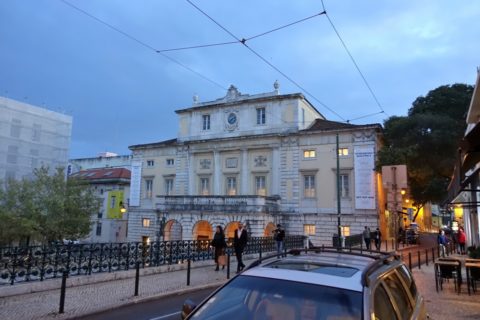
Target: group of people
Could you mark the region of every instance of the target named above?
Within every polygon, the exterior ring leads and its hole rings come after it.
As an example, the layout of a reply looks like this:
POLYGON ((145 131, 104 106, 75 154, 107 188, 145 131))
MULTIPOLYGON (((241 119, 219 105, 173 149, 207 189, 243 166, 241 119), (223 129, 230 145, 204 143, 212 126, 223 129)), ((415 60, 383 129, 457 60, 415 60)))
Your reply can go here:
MULTIPOLYGON (((452 239, 456 245, 457 244, 458 244, 458 248, 457 252, 460 254, 466 254, 465 245, 466 247, 466 235, 464 229, 460 227, 457 234, 453 235, 452 239)), ((448 245, 449 241, 449 240, 445 234, 445 230, 440 230, 438 235, 437 238, 437 242, 439 246, 440 250, 440 254, 444 257, 446 252, 446 246, 448 245)))
MULTIPOLYGON (((362 234, 366 247, 367 250, 371 250, 371 241, 372 233, 369 227, 365 226, 362 234)), ((381 239, 382 235, 380 230, 378 229, 380 228, 376 228, 375 232, 373 234, 374 241, 376 250, 379 251, 381 246, 381 239)))
MULTIPOLYGON (((223 270, 226 263, 225 258, 225 250, 227 246, 224 232, 222 226, 217 226, 216 231, 210 245, 214 248, 214 259, 216 266, 215 271, 219 271, 220 264, 223 270)), ((245 268, 242 255, 248 241, 248 234, 246 229, 244 228, 243 223, 239 222, 237 228, 234 233, 233 244, 234 249, 237 260, 237 274, 245 268)), ((273 232, 276 243, 277 251, 278 255, 282 254, 284 247, 285 232, 280 224, 277 224, 277 228, 273 232)))

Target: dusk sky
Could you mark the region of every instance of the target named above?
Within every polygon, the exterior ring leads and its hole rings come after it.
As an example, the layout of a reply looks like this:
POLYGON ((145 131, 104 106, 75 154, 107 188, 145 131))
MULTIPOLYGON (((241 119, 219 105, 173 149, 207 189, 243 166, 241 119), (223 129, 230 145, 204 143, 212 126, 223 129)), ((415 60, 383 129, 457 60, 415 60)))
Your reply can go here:
POLYGON ((335 121, 349 121, 354 124, 381 123, 391 115, 404 116, 416 98, 441 85, 460 83, 473 84, 480 61, 480 2, 475 0, 450 1, 442 0, 324 0, 327 15, 317 15, 324 10, 320 0, 231 0, 135 0, 0 0, 0 95, 74 116, 70 158, 94 157, 101 152, 129 153, 128 146, 176 138, 178 128, 176 110, 190 107, 196 94, 201 103, 223 97, 231 83, 244 95, 273 91, 273 83, 278 79, 281 94, 302 92, 327 119, 335 121), (232 36, 194 7, 192 3, 239 39, 247 39, 246 44, 285 75, 279 73, 240 43, 175 51, 156 52, 167 49, 236 41, 232 36), (377 98, 377 103, 333 29, 333 24, 377 98), (303 22, 248 40, 249 38, 311 16, 303 22))

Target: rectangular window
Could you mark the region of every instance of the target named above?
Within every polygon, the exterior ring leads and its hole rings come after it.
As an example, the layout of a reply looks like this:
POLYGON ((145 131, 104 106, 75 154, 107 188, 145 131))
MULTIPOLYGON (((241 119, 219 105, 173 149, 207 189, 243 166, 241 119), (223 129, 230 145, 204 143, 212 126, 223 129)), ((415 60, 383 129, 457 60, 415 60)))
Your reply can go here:
POLYGON ((154 167, 154 160, 147 160, 147 167, 154 167))
POLYGON ((172 195, 173 193, 173 188, 174 180, 171 178, 167 178, 169 179, 165 179, 165 194, 168 195, 172 195))
POLYGON ((257 115, 257 125, 261 125, 266 123, 266 112, 265 108, 258 108, 256 109, 257 115))
POLYGON ((110 203, 110 208, 115 208, 116 202, 116 196, 111 196, 110 203))
POLYGON ((15 138, 19 138, 21 133, 21 120, 17 119, 12 119, 11 125, 10 136, 15 138))
MULTIPOLYGON (((37 168, 38 166, 38 164, 39 150, 35 149, 31 149, 30 151, 31 159, 31 167, 33 168, 37 168)), ((67 175, 71 174, 71 166, 69 166, 70 171, 67 175)))
POLYGON ((209 195, 209 178, 202 178, 201 177, 200 182, 201 195, 209 195))
POLYGON ((170 167, 174 165, 174 159, 168 158, 170 159, 166 159, 166 164, 169 168, 170 167))
POLYGON ((204 115, 202 116, 203 124, 202 129, 205 130, 210 130, 210 115, 204 115))
POLYGON ((146 191, 146 195, 145 197, 150 199, 151 197, 152 199, 153 191, 153 179, 146 179, 145 181, 146 191))
POLYGON ((103 215, 103 212, 98 212, 97 217, 98 219, 102 219, 103 215))
POLYGON ((148 228, 146 227, 150 227, 150 219, 148 218, 143 218, 142 221, 142 226, 148 228))
POLYGON ((41 125, 39 124, 33 124, 32 139, 32 141, 36 141, 36 142, 40 141, 41 127, 41 125))
POLYGON ((307 235, 315 235, 315 225, 313 224, 304 224, 304 234, 307 235))
POLYGON ((96 236, 101 236, 102 232, 102 222, 97 222, 96 229, 96 236))
POLYGON ((264 176, 256 176, 255 179, 255 187, 256 195, 265 196, 266 196, 266 177, 264 176))
POLYGON ((340 156, 348 156, 349 152, 348 148, 340 148, 338 149, 339 155, 340 156))
POLYGON ((7 155, 7 163, 12 164, 17 164, 18 160, 18 146, 8 146, 7 155))
POLYGON ((236 178, 234 177, 227 177, 227 195, 232 196, 236 195, 237 194, 236 190, 237 190, 236 182, 236 178))
POLYGON ((305 175, 304 178, 304 197, 307 198, 314 198, 315 196, 315 176, 313 175, 305 175))
POLYGON ((314 150, 304 150, 303 155, 304 158, 315 158, 316 156, 316 151, 314 150))
POLYGON ((348 174, 341 174, 340 177, 340 191, 341 197, 348 197, 349 195, 349 178, 348 174))

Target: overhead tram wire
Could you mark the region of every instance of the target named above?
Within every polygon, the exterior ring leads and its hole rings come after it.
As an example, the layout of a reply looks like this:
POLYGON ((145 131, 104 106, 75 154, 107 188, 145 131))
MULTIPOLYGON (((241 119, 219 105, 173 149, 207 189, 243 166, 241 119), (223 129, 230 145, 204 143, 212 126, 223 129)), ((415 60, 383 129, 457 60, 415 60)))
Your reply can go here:
POLYGON ((210 20, 236 40, 240 42, 249 50, 255 55, 272 68, 301 90, 311 97, 325 108, 334 114, 345 122, 346 122, 346 119, 340 115, 321 101, 295 81, 275 66, 258 53, 253 49, 246 44, 246 39, 240 39, 214 19, 205 12, 200 8, 189 0, 186 0, 187 2, 204 15, 210 20))
POLYGON ((241 39, 241 40, 226 42, 208 44, 192 46, 166 49, 157 50, 158 53, 165 52, 185 50, 208 47, 219 46, 234 44, 242 44, 245 42, 274 32, 291 26, 305 21, 321 15, 326 13, 324 11, 308 17, 307 17, 285 25, 273 29, 256 35, 251 37, 241 39))
POLYGON ((380 103, 378 99, 368 82, 366 78, 360 69, 356 61, 351 53, 348 48, 346 44, 340 35, 338 31, 326 11, 325 5, 323 0, 321 0, 322 6, 326 16, 331 26, 341 43, 347 53, 364 82, 366 86, 371 94, 382 113, 383 113, 388 116, 388 115, 383 108, 380 103))
POLYGON ((131 35, 99 18, 80 8, 65 0, 58 0, 66 5, 89 17, 102 24, 117 32, 133 41, 161 55, 165 58, 187 70, 193 73, 199 77, 207 81, 224 90, 228 90, 224 86, 187 66, 173 58, 160 52, 155 48, 148 44, 131 35))
POLYGON ((380 114, 384 114, 386 112, 382 111, 379 111, 381 112, 377 112, 369 114, 355 118, 347 120, 347 123, 351 123, 349 122, 359 120, 365 118, 366 118, 380 114))

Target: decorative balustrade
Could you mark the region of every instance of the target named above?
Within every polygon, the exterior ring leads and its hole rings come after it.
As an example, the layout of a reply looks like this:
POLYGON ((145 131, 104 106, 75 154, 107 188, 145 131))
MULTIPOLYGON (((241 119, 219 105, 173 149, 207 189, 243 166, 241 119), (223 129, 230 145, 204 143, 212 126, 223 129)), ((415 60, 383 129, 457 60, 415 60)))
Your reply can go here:
MULTIPOLYGON (((213 250, 210 246, 210 240, 181 240, 177 241, 159 241, 146 244, 141 242, 119 243, 103 243, 43 246, 17 247, 0 247, 0 285, 11 284, 28 281, 41 281, 53 278, 60 278, 65 270, 72 276, 89 275, 93 273, 112 272, 133 269, 138 261, 143 268, 182 263, 188 259, 193 261, 213 259, 213 250)), ((245 254, 276 251, 276 244, 272 237, 251 237, 245 250, 245 254)), ((304 236, 287 236, 285 240, 286 249, 304 247, 304 236)), ((232 240, 229 238, 227 251, 233 255, 232 240)))
POLYGON ((181 212, 188 211, 205 211, 218 212, 251 213, 257 212, 270 213, 277 213, 279 209, 278 198, 274 197, 254 196, 157 196, 156 209, 163 211, 173 212, 177 211, 181 212))

